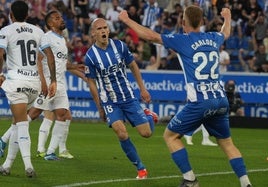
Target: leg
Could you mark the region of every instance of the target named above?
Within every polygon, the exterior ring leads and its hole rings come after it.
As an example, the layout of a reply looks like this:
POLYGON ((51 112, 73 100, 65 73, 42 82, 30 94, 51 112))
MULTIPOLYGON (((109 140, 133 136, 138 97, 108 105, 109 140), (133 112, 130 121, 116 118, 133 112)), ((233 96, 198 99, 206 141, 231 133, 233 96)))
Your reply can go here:
POLYGON ((188 180, 189 181, 195 181, 196 179, 196 178, 193 172, 188 158, 188 154, 181 140, 181 135, 178 134, 171 131, 167 128, 166 127, 164 134, 164 139, 171 154, 173 160, 177 166, 183 174, 184 179, 188 180))
POLYGON ((119 120, 117 121, 116 121, 112 124, 112 128, 116 134, 120 142, 121 147, 130 161, 131 161, 133 165, 135 165, 138 171, 138 174, 137 179, 140 179, 147 178, 147 172, 145 168, 145 167, 141 161, 141 160, 134 145, 131 141, 128 135, 128 133, 124 124, 123 121, 119 120), (142 174, 144 175, 141 175, 142 174))
POLYGON ((246 167, 244 163, 244 161, 240 152, 234 144, 231 138, 228 138, 224 139, 217 139, 218 143, 225 154, 226 154, 233 169, 240 181, 241 185, 241 187, 251 187, 251 185, 246 171, 246 167))
POLYGON ((44 111, 44 117, 39 129, 38 141, 37 156, 38 157, 44 157, 45 155, 45 151, 46 151, 45 147, 49 134, 52 124, 54 120, 54 116, 53 112, 48 111, 44 111))
POLYGON ((59 157, 71 159, 75 157, 74 156, 70 154, 67 148, 66 149, 66 144, 69 132, 69 128, 72 118, 70 110, 68 110, 66 114, 66 123, 64 127, 64 130, 62 138, 60 141, 59 146, 59 157))
POLYGON ((203 139, 201 144, 204 145, 213 146, 217 146, 217 144, 213 143, 209 138, 209 134, 205 127, 203 126, 205 125, 201 125, 201 126, 202 131, 203 139))

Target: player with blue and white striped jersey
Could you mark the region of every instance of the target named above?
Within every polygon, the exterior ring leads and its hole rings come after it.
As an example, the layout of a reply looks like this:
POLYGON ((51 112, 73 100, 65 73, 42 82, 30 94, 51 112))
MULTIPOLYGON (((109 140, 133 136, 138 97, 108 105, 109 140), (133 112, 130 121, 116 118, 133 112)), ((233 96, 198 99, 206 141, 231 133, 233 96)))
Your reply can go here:
MULTIPOLYGON (((50 67, 51 81, 50 79, 51 84, 49 93, 50 97, 54 96, 56 89, 56 82, 54 57, 49 45, 43 38, 44 32, 39 28, 31 24, 25 23, 28 13, 28 6, 25 1, 18 1, 12 2, 10 16, 13 23, 1 29, 0 34, 0 74, 2 71, 2 67, 4 60, 4 52, 7 56, 7 71, 6 80, 3 82, 2 87, 5 92, 8 99, 13 116, 13 130, 10 137, 8 154, 6 160, 0 168, 0 172, 2 175, 6 175, 10 174, 10 169, 19 150, 21 153, 25 168, 26 174, 29 178, 35 176, 35 172, 31 160, 31 156, 30 145, 31 141, 29 131, 29 123, 27 117, 27 111, 36 98, 39 94, 41 88, 36 60, 38 51, 40 47, 46 55, 48 59, 48 64, 50 67)), ((3 152, 2 150, 3 146, 1 146, 0 151, 3 152)))
POLYGON ((184 10, 182 25, 185 33, 179 34, 161 35, 149 29, 138 24, 129 18, 126 11, 119 13, 119 19, 136 32, 138 36, 146 40, 156 43, 163 44, 166 48, 170 48, 176 52, 182 68, 183 68, 186 85, 187 97, 188 102, 182 110, 175 115, 169 123, 164 133, 164 138, 171 154, 173 160, 183 174, 183 180, 179 187, 200 187, 189 162, 187 152, 180 138, 186 134, 190 134, 202 124, 203 124, 211 136, 216 137, 218 143, 227 156, 234 171, 240 180, 241 187, 251 187, 244 162, 241 153, 233 143, 230 134, 228 109, 229 111, 229 104, 222 85, 219 73, 219 48, 230 35, 231 27, 231 13, 229 9, 223 8, 221 14, 224 20, 221 32, 207 32, 209 33, 200 32, 200 28, 202 24, 203 12, 200 7, 192 5, 188 7, 184 10))
POLYGON ((91 33, 96 43, 87 51, 85 60, 86 66, 85 74, 88 79, 89 86, 91 94, 95 102, 100 114, 100 117, 108 122, 109 127, 111 127, 117 135, 123 150, 129 159, 136 167, 138 171, 137 179, 143 179, 147 177, 147 171, 140 159, 134 145, 129 138, 126 128, 124 124, 124 120, 127 119, 133 127, 136 127, 140 135, 147 138, 151 136, 154 128, 154 120, 156 123, 157 119, 156 114, 151 112, 147 109, 143 111, 138 100, 135 96, 133 91, 127 78, 126 70, 126 66, 128 66, 132 72, 140 89, 141 95, 144 102, 149 103, 151 99, 149 92, 145 89, 139 69, 132 55, 128 49, 125 43, 119 40, 115 40, 108 38, 109 34, 109 29, 105 20, 100 18, 93 20, 91 33))

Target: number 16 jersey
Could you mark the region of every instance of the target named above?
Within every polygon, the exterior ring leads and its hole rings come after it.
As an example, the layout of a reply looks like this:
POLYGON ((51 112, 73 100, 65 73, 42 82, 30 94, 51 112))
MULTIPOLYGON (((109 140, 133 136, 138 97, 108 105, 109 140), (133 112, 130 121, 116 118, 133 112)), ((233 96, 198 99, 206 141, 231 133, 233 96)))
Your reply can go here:
POLYGON ((41 42, 41 39, 44 33, 41 29, 31 24, 24 22, 15 22, 1 29, 0 34, 0 48, 5 49, 7 58, 6 60, 7 66, 7 79, 31 80, 39 80, 38 70, 36 62, 37 58, 38 48, 40 47, 43 49, 49 47, 49 43, 41 42))

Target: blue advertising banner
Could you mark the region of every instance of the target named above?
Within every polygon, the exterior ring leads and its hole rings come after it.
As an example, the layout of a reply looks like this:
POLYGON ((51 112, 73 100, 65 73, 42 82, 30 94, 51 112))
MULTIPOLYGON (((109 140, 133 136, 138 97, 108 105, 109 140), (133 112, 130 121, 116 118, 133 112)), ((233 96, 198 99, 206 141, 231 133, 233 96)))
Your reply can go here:
MULTIPOLYGON (((160 117, 174 114, 182 108, 186 98, 185 85, 184 77, 182 72, 174 71, 142 71, 145 86, 149 91, 153 100, 151 104, 143 107, 147 107, 158 113, 160 117)), ((222 75, 224 82, 231 79, 236 81, 236 89, 240 94, 246 105, 244 107, 246 116, 255 117, 268 117, 268 74, 248 73, 228 73, 222 75)), ((98 112, 90 94, 88 86, 83 80, 71 74, 67 73, 66 76, 67 83, 66 81, 68 95, 70 99, 70 108, 72 112, 73 118, 86 119, 98 119, 98 112)), ((0 88, 0 116, 11 116, 11 114, 8 103, 3 91, 0 88)), ((128 76, 137 97, 139 98, 139 89, 131 73, 129 71, 128 76)))

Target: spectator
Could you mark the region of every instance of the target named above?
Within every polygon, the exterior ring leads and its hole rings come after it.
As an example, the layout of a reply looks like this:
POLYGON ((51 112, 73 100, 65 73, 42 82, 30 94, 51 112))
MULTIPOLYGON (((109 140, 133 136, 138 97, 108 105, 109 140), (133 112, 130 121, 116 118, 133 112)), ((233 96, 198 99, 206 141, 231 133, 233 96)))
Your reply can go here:
POLYGON ((220 73, 226 72, 228 68, 227 68, 230 63, 230 57, 229 53, 225 50, 225 45, 221 45, 220 49, 219 52, 220 50, 219 59, 219 64, 220 62, 219 69, 220 73))
POLYGON ((160 9, 157 4, 156 1, 157 0, 148 0, 148 2, 143 9, 143 14, 142 25, 147 27, 150 28, 153 22, 155 22, 160 15, 162 15, 159 13, 161 13, 160 9))
POLYGON ((265 38, 266 34, 266 31, 268 27, 268 24, 265 20, 265 15, 262 13, 260 13, 255 22, 256 39, 256 41, 258 44, 262 43, 264 38, 265 38))
POLYGON ((106 13, 106 18, 107 22, 111 22, 109 24, 109 26, 112 26, 111 31, 112 32, 119 33, 119 32, 122 28, 121 29, 121 24, 118 19, 119 12, 123 10, 123 8, 119 6, 119 1, 117 0, 112 0, 112 7, 108 8, 107 12, 106 13))
POLYGON ((84 57, 88 49, 88 47, 83 43, 82 38, 78 37, 74 37, 73 42, 73 57, 74 63, 80 64, 84 64, 84 57))
POLYGON ((228 80, 225 84, 225 89, 229 104, 229 114, 232 116, 243 116, 245 115, 242 106, 244 102, 243 101, 240 94, 237 91, 236 93, 236 88, 235 81, 233 80, 228 80))

